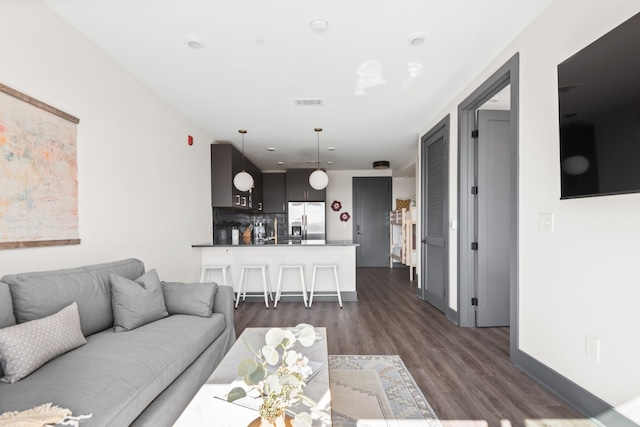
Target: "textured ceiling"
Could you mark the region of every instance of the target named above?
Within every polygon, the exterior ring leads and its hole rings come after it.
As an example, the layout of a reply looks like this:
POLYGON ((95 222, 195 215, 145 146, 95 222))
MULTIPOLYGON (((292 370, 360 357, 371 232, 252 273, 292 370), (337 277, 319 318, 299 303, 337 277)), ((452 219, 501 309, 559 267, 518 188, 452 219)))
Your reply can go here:
POLYGON ((417 153, 418 132, 436 114, 529 24, 553 0, 348 0, 237 0, 42 0, 121 65, 199 127, 210 134, 211 140, 198 142, 229 141, 240 147, 239 129, 246 129, 245 146, 247 156, 264 171, 311 166, 317 155, 315 126, 325 129, 320 135, 320 161, 327 170, 369 170, 374 160, 390 160, 392 168, 417 153), (317 18, 326 19, 329 28, 323 33, 312 32, 310 23, 317 18), (323 106, 295 106, 295 99, 323 99, 323 106), (186 37, 198 37, 205 45, 196 51, 185 44, 186 37), (426 33, 427 39, 421 46, 408 43, 414 33, 426 33))

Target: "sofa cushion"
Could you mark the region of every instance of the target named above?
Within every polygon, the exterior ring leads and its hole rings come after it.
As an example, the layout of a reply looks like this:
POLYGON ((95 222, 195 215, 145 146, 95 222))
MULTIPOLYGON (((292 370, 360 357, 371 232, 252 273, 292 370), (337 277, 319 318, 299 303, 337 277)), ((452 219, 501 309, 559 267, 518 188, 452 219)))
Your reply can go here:
POLYGON ((82 422, 81 426, 103 426, 116 427, 130 425, 149 404, 204 352, 207 347, 224 331, 225 323, 223 314, 215 313, 209 318, 181 315, 170 316, 125 333, 117 333, 110 329, 87 337, 87 344, 51 361, 19 382, 12 384, 0 383, 0 413, 10 410, 25 410, 45 402, 52 402, 58 406, 71 409, 74 414, 93 414, 92 418, 82 422))
POLYGON ((155 268, 133 281, 113 273, 110 277, 111 283, 112 303, 114 322, 114 328, 116 332, 129 331, 143 325, 168 316, 161 284, 155 268))
POLYGON ((77 305, 73 303, 59 312, 47 317, 0 329, 0 361, 5 374, 3 380, 10 383, 15 383, 28 375, 50 360, 82 345, 87 343, 81 331, 77 305))
POLYGON ((82 331, 85 336, 113 327, 113 317, 111 303, 111 293, 109 276, 112 272, 130 279, 134 279, 144 274, 144 264, 135 258, 118 261, 75 268, 50 271, 25 273, 3 276, 2 281, 9 284, 13 303, 14 313, 17 323, 21 323, 51 315, 59 311, 73 302, 77 302, 82 331))
POLYGON ((208 283, 188 283, 162 282, 162 288, 167 309, 170 315, 181 314, 194 315, 204 317, 208 317, 212 316, 215 295, 217 290, 217 284, 212 282, 208 283))

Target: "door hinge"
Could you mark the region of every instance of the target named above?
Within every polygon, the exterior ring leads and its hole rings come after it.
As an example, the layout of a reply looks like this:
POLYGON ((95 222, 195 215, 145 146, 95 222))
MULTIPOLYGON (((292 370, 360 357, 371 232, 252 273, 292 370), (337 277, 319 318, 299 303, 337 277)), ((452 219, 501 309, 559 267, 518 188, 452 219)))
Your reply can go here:
POLYGON ((474 138, 478 138, 478 135, 479 133, 477 129, 471 132, 471 137, 474 138))
POLYGON ((474 297, 475 298, 471 298, 471 305, 476 306, 478 306, 478 299, 474 297))
POLYGON ((478 250, 478 243, 476 242, 472 242, 471 245, 471 250, 478 250))
POLYGON ((471 188, 471 194, 473 195, 477 195, 478 193, 478 186, 474 186, 472 187, 471 188))

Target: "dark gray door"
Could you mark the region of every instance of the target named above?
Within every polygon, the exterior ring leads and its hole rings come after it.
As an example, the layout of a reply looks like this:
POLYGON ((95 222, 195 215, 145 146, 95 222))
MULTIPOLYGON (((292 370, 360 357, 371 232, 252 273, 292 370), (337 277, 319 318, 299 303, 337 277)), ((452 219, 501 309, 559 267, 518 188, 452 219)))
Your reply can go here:
POLYGON ((509 111, 478 110, 477 178, 478 192, 476 197, 477 213, 477 293, 478 303, 476 311, 476 327, 509 326, 510 310, 509 300, 510 260, 509 248, 510 240, 510 161, 511 151, 509 111))
POLYGON ((389 212, 391 208, 391 190, 392 182, 391 177, 353 177, 353 241, 359 245, 356 250, 356 267, 388 267, 390 254, 389 231, 389 212))
POLYGON ((422 183, 423 195, 422 200, 426 201, 426 205, 422 209, 423 216, 422 239, 422 260, 423 270, 421 287, 423 298, 441 311, 445 312, 447 295, 448 259, 447 249, 448 231, 448 187, 447 183, 448 169, 447 164, 449 116, 422 138, 422 183))

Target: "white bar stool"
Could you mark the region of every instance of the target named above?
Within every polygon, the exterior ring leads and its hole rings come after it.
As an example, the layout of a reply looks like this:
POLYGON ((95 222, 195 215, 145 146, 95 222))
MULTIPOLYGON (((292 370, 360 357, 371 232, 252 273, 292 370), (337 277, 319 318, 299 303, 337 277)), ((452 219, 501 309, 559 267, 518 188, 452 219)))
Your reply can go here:
MULTIPOLYGON (((303 300, 305 308, 309 307, 308 306, 306 289, 304 277, 304 265, 300 264, 292 265, 284 264, 280 265, 278 279, 276 294, 274 305, 274 309, 276 308, 281 296, 281 289, 283 274, 286 269, 299 269, 303 300)), ((294 295, 299 295, 298 293, 294 295)))
POLYGON ((340 307, 342 308, 342 303, 338 277, 337 270, 337 264, 329 264, 325 265, 313 265, 313 271, 311 291, 308 307, 310 308, 312 304, 315 288, 316 277, 317 269, 322 268, 329 268, 333 269, 334 276, 335 278, 336 292, 338 299, 340 307))
POLYGON ((223 264, 219 265, 203 265, 201 277, 199 282, 204 283, 206 279, 208 281, 210 270, 214 271, 217 270, 221 270, 222 274, 223 281, 223 285, 229 286, 233 286, 232 283, 230 271, 230 264, 223 264))
POLYGON ((265 302, 267 309, 269 308, 268 299, 270 298, 273 302, 273 298, 269 281, 268 266, 269 265, 263 264, 259 265, 243 265, 241 268, 240 282, 239 287, 238 294, 236 299, 235 308, 237 308, 241 295, 243 303, 245 301, 246 293, 246 283, 248 274, 251 269, 260 269, 262 277, 263 290, 265 302))

